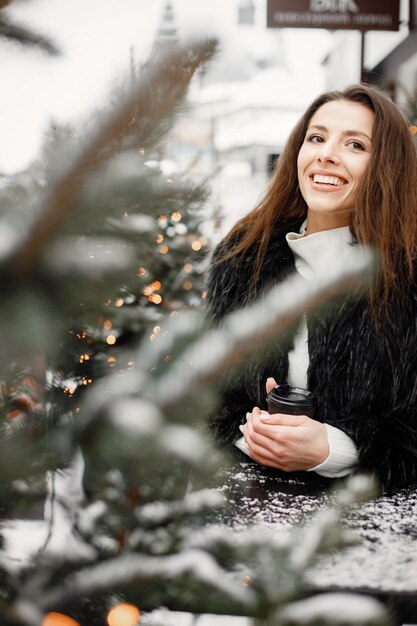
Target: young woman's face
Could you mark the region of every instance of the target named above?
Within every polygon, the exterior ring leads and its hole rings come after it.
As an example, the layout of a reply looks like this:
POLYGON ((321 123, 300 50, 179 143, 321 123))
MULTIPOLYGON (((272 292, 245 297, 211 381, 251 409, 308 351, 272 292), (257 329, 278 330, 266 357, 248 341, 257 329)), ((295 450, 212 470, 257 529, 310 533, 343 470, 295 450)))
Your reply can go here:
POLYGON ((307 226, 309 231, 320 230, 348 225, 350 221, 350 216, 354 208, 354 198, 356 190, 363 176, 369 161, 371 152, 374 114, 371 110, 361 104, 349 101, 337 100, 325 104, 318 109, 310 121, 305 138, 298 155, 298 179, 301 192, 308 208, 307 226))

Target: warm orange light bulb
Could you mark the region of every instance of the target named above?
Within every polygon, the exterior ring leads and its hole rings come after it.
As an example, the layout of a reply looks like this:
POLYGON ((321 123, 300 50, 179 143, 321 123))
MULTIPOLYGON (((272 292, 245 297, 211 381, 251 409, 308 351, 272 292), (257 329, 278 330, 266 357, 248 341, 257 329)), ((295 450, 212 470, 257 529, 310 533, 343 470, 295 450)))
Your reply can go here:
POLYGON ((112 608, 108 614, 107 621, 109 626, 136 626, 139 622, 140 617, 140 613, 139 609, 135 606, 127 603, 122 603, 112 608))
POLYGON ((51 612, 46 615, 42 623, 42 626, 81 626, 78 622, 67 616, 66 615, 54 612, 51 612))

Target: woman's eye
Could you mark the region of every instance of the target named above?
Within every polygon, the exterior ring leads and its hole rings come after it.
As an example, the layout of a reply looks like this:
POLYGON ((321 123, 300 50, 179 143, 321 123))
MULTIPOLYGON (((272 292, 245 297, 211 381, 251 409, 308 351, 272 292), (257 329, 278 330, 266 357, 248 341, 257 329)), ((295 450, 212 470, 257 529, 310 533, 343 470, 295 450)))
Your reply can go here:
POLYGON ((347 145, 350 145, 353 149, 358 150, 365 150, 365 148, 363 144, 355 140, 353 140, 347 145))
POLYGON ((320 143, 324 142, 324 138, 323 137, 319 135, 314 134, 307 137, 307 141, 315 143, 320 143))

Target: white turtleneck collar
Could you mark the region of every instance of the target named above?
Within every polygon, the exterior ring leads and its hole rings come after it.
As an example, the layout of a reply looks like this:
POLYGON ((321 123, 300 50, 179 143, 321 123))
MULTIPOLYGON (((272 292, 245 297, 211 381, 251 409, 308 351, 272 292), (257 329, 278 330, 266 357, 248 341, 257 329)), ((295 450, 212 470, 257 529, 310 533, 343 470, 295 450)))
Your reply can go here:
POLYGON ((354 240, 349 227, 341 227, 318 232, 308 235, 306 233, 306 228, 307 220, 305 220, 300 229, 300 233, 289 232, 286 236, 287 242, 295 258, 295 265, 298 272, 308 281, 316 272, 336 259, 340 260, 341 257, 346 257, 346 262, 354 247, 354 240))

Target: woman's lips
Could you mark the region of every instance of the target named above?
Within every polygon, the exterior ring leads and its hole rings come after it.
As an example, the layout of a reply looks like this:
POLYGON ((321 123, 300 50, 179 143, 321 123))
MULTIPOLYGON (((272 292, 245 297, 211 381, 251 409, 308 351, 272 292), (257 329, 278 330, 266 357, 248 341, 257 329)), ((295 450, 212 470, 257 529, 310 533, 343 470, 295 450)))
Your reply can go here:
POLYGON ((311 188, 315 190, 328 192, 337 191, 339 190, 347 184, 347 181, 337 176, 331 175, 313 174, 309 176, 311 188))
POLYGON ((332 184, 330 185, 340 186, 346 183, 346 180, 336 175, 328 174, 315 173, 314 172, 313 177, 314 182, 319 183, 332 184))

